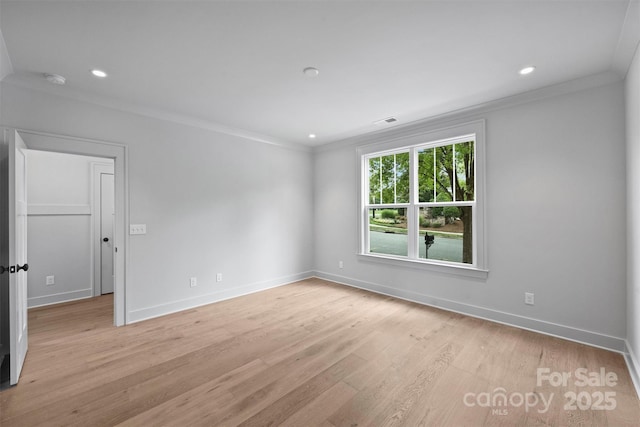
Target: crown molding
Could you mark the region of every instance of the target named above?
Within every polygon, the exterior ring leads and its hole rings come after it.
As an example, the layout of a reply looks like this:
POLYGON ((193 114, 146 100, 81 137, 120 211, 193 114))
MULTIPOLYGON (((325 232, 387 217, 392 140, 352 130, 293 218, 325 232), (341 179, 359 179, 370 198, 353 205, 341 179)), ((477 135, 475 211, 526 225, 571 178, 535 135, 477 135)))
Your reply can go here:
POLYGON ((625 77, 631 64, 640 40, 640 2, 637 0, 631 0, 628 4, 627 9, 617 45, 612 60, 612 69, 616 72, 623 78, 625 77))
POLYGON ((394 127, 347 137, 325 144, 312 146, 286 141, 182 114, 124 102, 113 99, 89 95, 76 90, 66 90, 62 94, 59 88, 33 84, 30 79, 13 75, 2 81, 2 83, 55 96, 135 115, 179 124, 289 149, 306 152, 320 152, 378 142, 383 140, 399 138, 424 131, 437 126, 445 126, 451 122, 476 119, 479 115, 536 101, 563 95, 613 83, 622 79, 620 73, 613 70, 604 72, 526 92, 478 104, 427 117, 394 127))
POLYGON ((455 110, 421 119, 391 128, 349 137, 330 143, 313 147, 313 152, 321 152, 362 145, 378 143, 387 140, 402 138, 430 130, 436 127, 444 127, 462 121, 469 121, 479 119, 486 113, 513 107, 532 102, 564 95, 614 83, 622 80, 619 74, 613 71, 604 72, 522 93, 455 110))
POLYGON ((313 151, 310 146, 283 140, 253 132, 220 124, 216 122, 162 109, 122 101, 116 99, 93 95, 69 88, 59 88, 52 85, 34 84, 32 78, 25 78, 14 74, 5 79, 1 83, 16 87, 43 93, 53 96, 63 98, 77 102, 84 103, 120 112, 131 114, 205 130, 293 150, 308 152, 313 151))

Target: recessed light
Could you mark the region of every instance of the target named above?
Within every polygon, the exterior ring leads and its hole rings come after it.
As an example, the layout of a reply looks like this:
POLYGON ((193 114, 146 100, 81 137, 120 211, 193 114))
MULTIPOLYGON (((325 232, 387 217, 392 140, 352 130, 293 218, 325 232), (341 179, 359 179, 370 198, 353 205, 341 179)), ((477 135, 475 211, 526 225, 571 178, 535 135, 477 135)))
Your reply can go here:
POLYGON ((107 73, 105 71, 97 69, 92 69, 91 72, 93 76, 100 78, 105 78, 107 77, 107 73))
POLYGON ((530 74, 535 71, 536 67, 534 66, 528 66, 523 68, 519 71, 520 76, 521 75, 526 75, 530 74))
POLYGON ((317 77, 319 74, 319 70, 313 67, 308 67, 304 69, 303 68, 303 73, 308 77, 317 77))
POLYGON ((61 75, 45 73, 44 76, 47 81, 53 84, 59 85, 63 85, 67 82, 66 81, 65 77, 61 76, 61 75))
POLYGON ((315 139, 316 138, 316 134, 311 133, 307 136, 311 139, 315 139))

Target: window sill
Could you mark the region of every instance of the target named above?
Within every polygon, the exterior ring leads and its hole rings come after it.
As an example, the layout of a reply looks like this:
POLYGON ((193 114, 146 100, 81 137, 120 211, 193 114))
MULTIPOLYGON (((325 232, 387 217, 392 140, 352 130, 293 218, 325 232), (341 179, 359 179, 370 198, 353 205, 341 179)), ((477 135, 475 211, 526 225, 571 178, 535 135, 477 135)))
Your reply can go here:
POLYGON ((361 254, 357 254, 359 260, 379 264, 385 264, 418 269, 425 271, 431 271, 439 273, 486 280, 488 276, 489 271, 475 267, 469 266, 454 265, 445 263, 441 263, 430 261, 424 261, 397 257, 372 254, 361 254))

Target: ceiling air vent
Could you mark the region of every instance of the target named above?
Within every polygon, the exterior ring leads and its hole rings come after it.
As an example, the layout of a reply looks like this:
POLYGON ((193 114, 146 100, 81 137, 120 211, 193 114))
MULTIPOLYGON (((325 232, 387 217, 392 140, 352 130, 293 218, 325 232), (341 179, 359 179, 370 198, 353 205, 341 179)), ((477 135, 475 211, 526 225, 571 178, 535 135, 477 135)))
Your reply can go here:
POLYGON ((378 120, 373 122, 374 125, 380 125, 389 124, 399 121, 394 117, 389 117, 384 119, 378 120))

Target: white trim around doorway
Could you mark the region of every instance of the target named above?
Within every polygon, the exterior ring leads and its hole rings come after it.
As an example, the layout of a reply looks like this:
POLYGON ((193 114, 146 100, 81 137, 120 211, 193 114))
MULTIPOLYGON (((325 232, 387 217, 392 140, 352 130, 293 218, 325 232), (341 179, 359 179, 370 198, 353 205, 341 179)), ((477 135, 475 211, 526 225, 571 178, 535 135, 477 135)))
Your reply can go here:
POLYGON ((128 149, 126 145, 96 140, 45 133, 21 129, 16 129, 23 139, 29 149, 114 159, 115 197, 115 225, 114 242, 116 249, 114 260, 115 275, 114 296, 114 324, 119 327, 128 323, 127 297, 128 261, 128 250, 129 196, 128 173, 128 149))

